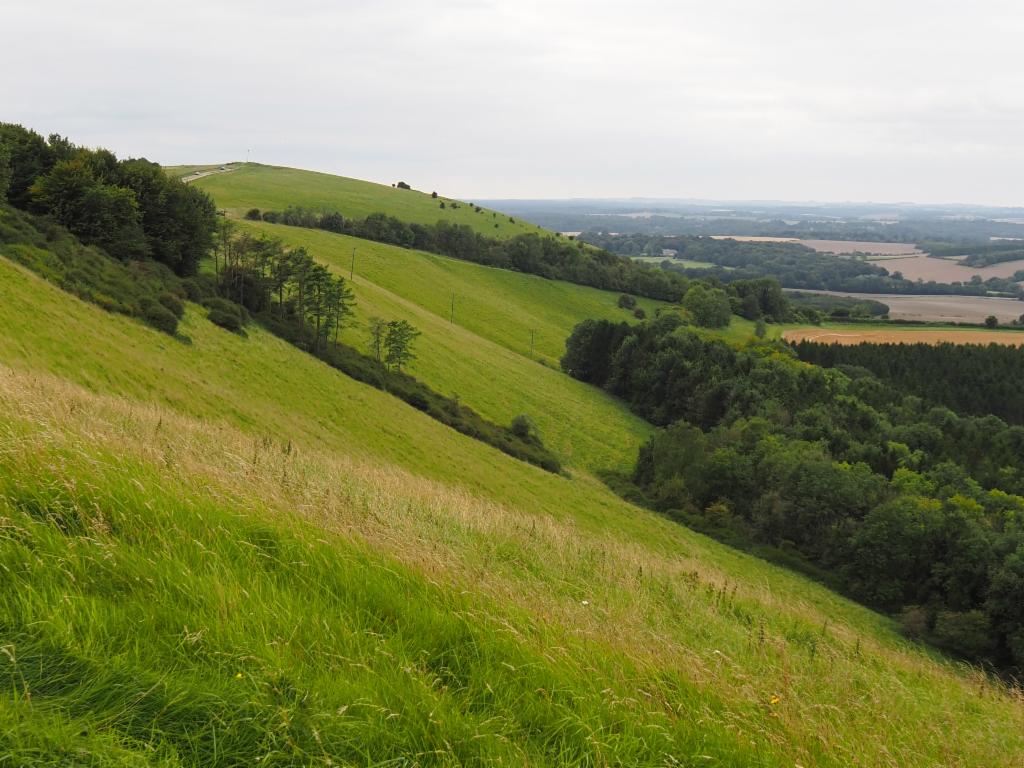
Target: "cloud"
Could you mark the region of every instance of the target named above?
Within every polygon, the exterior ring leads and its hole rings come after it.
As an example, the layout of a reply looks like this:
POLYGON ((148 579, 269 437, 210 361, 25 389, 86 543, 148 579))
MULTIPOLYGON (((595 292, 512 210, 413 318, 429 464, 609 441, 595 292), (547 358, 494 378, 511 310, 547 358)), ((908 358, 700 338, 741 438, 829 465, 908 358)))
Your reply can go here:
POLYGON ((1024 10, 1001 0, 836 4, 802 0, 687 2, 355 2, 320 0, 150 3, 7 0, 4 11, 6 40, 0 51, 2 118, 170 164, 241 159, 249 148, 260 162, 294 165, 390 182, 398 178, 468 197, 619 196, 963 201, 1019 204, 1024 154, 1019 142, 1024 114, 1024 72, 1015 59, 1024 10))

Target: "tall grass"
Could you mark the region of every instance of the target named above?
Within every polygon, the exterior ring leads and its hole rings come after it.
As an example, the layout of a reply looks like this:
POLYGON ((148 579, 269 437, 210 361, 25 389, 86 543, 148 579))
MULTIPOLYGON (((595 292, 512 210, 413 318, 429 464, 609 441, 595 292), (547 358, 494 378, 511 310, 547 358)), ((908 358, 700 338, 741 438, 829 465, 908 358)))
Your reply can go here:
POLYGON ((678 537, 661 550, 624 535, 524 511, 375 462, 324 453, 184 417, 166 409, 93 394, 51 378, 0 369, 0 625, 0 765, 113 764, 212 765, 934 765, 1019 765, 1024 751, 1024 701, 978 674, 942 663, 898 640, 880 620, 831 596, 814 586, 739 556, 727 568, 704 556, 717 546, 694 537, 678 537))

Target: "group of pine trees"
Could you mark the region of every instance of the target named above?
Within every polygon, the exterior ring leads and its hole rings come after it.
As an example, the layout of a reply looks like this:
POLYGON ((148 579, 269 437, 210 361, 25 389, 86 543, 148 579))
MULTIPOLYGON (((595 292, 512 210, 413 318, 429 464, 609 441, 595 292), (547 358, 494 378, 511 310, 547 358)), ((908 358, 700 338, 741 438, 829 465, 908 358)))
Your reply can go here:
MULTIPOLYGON (((213 251, 214 271, 219 297, 239 305, 252 314, 293 325, 298 340, 318 356, 329 341, 337 346, 341 332, 353 315, 354 296, 345 279, 332 273, 303 247, 287 249, 279 239, 254 236, 247 232, 236 233, 230 222, 223 222, 213 251)), ((403 370, 415 357, 412 344, 421 333, 405 320, 386 320, 375 317, 368 321, 370 351, 376 362, 398 371, 403 370)), ((222 305, 214 303, 210 318, 231 330, 238 330, 234 315, 221 313, 222 305)))

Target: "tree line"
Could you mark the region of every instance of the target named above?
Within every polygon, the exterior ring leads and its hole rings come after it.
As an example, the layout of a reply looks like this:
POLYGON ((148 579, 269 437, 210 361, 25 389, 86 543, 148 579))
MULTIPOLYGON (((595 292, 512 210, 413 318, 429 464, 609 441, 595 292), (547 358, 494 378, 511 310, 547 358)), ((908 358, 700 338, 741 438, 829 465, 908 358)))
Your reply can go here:
POLYGON ((712 278, 722 283, 765 277, 775 277, 784 288, 806 290, 827 290, 857 293, 897 293, 931 295, 988 295, 993 292, 1013 296, 1024 296, 1016 277, 943 283, 908 280, 896 268, 891 272, 879 265, 855 258, 845 258, 819 252, 798 243, 782 242, 752 242, 693 235, 674 236, 616 235, 585 233, 579 238, 604 249, 627 255, 662 255, 663 250, 676 252, 661 262, 663 268, 693 279, 712 278), (680 261, 706 262, 714 266, 693 268, 680 261))
POLYGON ((207 194, 167 175, 159 165, 143 159, 118 160, 109 150, 79 147, 56 133, 47 138, 16 124, 0 123, 0 178, 7 201, 15 207, 51 217, 87 244, 96 246, 120 260, 154 260, 167 266, 179 276, 193 276, 212 245, 216 222, 216 208, 207 194))
POLYGON ((348 218, 336 211, 320 211, 291 205, 282 212, 251 209, 245 217, 276 223, 322 229, 407 248, 411 248, 474 262, 613 291, 673 302, 678 301, 686 291, 689 283, 687 279, 581 243, 557 237, 528 233, 505 239, 486 237, 468 226, 439 221, 435 224, 407 223, 384 213, 374 213, 363 219, 348 218))
MULTIPOLYGON (((639 494, 649 504, 694 527, 812 573, 863 602, 898 615, 907 632, 974 660, 987 660, 1006 670, 1024 671, 1024 428, 990 415, 959 414, 860 368, 825 368, 801 362, 785 343, 756 342, 737 349, 720 341, 704 340, 682 326, 679 317, 667 315, 639 325, 590 320, 576 326, 561 364, 568 373, 625 399, 637 413, 663 429, 641 449, 632 478, 639 494)), ((956 377, 963 369, 950 367, 943 374, 956 377)))

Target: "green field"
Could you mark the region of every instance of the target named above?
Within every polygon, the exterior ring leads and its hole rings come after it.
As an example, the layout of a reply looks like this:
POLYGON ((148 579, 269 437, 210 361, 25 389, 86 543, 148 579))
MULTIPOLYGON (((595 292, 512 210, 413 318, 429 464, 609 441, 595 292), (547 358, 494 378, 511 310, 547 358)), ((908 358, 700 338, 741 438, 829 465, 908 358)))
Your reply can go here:
POLYGON ((1024 746, 1021 703, 980 676, 937 661, 898 638, 889 622, 796 576, 741 555, 624 503, 591 480, 554 477, 451 431, 382 393, 357 384, 260 331, 243 339, 216 329, 190 309, 183 327, 191 342, 177 341, 68 297, 20 268, 0 260, 0 399, 0 467, 3 526, 0 561, 10 579, 0 605, 5 641, 0 667, 11 682, 0 699, 1 755, 17 755, 20 764, 49 764, 57 747, 109 764, 234 765, 263 756, 270 765, 327 764, 326 757, 370 764, 416 752, 425 765, 482 760, 542 764, 664 764, 669 754, 711 765, 1013 765, 1024 746))
MULTIPOLYGON (((354 244, 359 316, 407 317, 424 331, 413 373, 499 420, 524 410, 537 420, 546 442, 569 459, 569 476, 554 476, 449 429, 385 393, 357 383, 257 328, 239 337, 211 325, 191 304, 175 339, 77 300, 0 257, 0 705, 0 766, 426 766, 487 765, 632 766, 1020 766, 1024 748, 1024 700, 997 682, 902 639, 892 622, 797 575, 732 550, 620 500, 587 470, 627 466, 648 429, 616 402, 557 371, 561 340, 582 317, 628 318, 612 294, 315 231, 260 225, 346 273, 354 244)), ((754 324, 734 318, 721 338, 743 342, 754 324)))
MULTIPOLYGON (((325 232, 278 225, 245 223, 249 227, 280 237, 289 245, 307 247, 313 255, 347 278, 350 273, 352 250, 356 248, 356 269, 352 287, 357 298, 355 324, 343 333, 342 339, 366 351, 366 318, 409 319, 423 334, 416 344, 417 357, 409 371, 443 394, 455 395, 487 417, 504 425, 523 412, 535 420, 545 441, 568 465, 591 470, 627 468, 634 461, 638 447, 649 435, 652 428, 606 394, 562 374, 558 366, 566 338, 578 320, 592 316, 631 320, 633 315, 617 307, 615 294, 325 232), (452 293, 455 297, 455 323, 451 322, 452 293), (532 330, 535 354, 530 356, 532 330)), ((655 302, 642 302, 653 312, 655 302)))
MULTIPOLYGON (((470 203, 457 202, 458 208, 451 207, 452 200, 438 190, 439 198, 433 199, 430 191, 402 190, 380 184, 321 173, 249 163, 243 163, 230 173, 215 174, 193 182, 212 195, 220 206, 234 216, 241 216, 250 208, 281 210, 290 205, 339 211, 346 217, 363 218, 372 213, 384 212, 410 223, 433 224, 440 220, 469 226, 481 234, 500 238, 544 230, 531 224, 488 209, 476 212, 470 203), (445 209, 440 208, 440 202, 445 202, 445 209)), ((180 168, 171 168, 171 172, 178 173, 180 168)))

